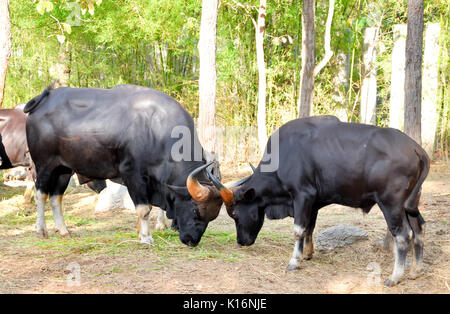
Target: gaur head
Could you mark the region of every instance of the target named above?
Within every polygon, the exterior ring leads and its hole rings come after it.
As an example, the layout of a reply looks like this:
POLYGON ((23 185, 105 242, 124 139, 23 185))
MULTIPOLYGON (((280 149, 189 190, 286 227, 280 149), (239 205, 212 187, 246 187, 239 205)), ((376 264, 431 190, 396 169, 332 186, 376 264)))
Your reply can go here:
POLYGON ((197 177, 212 163, 208 163, 197 168, 190 173, 186 181, 186 188, 170 187, 178 191, 179 196, 174 199, 173 207, 175 208, 175 215, 179 232, 179 237, 181 242, 189 246, 195 246, 200 242, 201 238, 207 227, 209 222, 215 219, 219 214, 223 201, 219 192, 214 185, 206 184, 211 182, 200 183, 197 177))
MULTIPOLYGON (((209 171, 208 174, 219 192, 225 204, 229 216, 234 219, 236 225, 237 237, 237 242, 239 245, 248 246, 254 243, 258 234, 262 227, 265 215, 265 208, 257 194, 251 179, 252 176, 247 177, 235 183, 230 187, 226 187, 213 175, 209 171)), ((252 168, 255 172, 255 168, 252 165, 252 168)))

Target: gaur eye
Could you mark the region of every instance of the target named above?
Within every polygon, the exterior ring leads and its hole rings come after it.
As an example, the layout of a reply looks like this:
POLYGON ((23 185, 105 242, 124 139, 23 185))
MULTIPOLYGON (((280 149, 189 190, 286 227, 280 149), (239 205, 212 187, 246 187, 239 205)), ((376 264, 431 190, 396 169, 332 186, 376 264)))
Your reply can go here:
POLYGON ((199 216, 199 212, 197 208, 193 208, 193 213, 195 218, 198 218, 199 216))

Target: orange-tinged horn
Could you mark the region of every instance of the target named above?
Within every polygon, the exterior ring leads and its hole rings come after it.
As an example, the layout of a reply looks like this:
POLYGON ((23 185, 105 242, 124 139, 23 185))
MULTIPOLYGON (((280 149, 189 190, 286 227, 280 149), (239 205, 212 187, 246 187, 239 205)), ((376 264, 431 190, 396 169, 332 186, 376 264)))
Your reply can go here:
POLYGON ((219 190, 219 192, 225 204, 232 204, 234 201, 234 193, 229 189, 225 187, 224 189, 219 190))
POLYGON ((213 163, 211 161, 210 163, 200 166, 190 173, 186 181, 186 186, 190 194, 195 201, 200 202, 207 200, 209 196, 210 190, 206 187, 201 185, 195 177, 195 176, 209 166, 209 165, 213 163))
POLYGON ((230 205, 234 203, 234 195, 233 191, 224 186, 211 172, 207 170, 208 175, 213 183, 219 191, 220 194, 223 200, 226 205, 230 205))

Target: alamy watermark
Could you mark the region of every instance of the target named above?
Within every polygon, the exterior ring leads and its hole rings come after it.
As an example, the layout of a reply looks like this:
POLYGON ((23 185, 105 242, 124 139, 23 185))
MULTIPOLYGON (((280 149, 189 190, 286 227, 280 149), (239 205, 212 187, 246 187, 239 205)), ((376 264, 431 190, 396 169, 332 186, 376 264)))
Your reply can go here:
POLYGON ((82 13, 80 4, 76 2, 68 2, 66 8, 70 12, 65 22, 71 26, 80 26, 82 25, 82 21, 81 17, 82 13))
POLYGON ((66 283, 68 287, 80 286, 81 284, 81 268, 79 264, 75 262, 70 262, 66 268, 68 272, 66 279, 66 283))

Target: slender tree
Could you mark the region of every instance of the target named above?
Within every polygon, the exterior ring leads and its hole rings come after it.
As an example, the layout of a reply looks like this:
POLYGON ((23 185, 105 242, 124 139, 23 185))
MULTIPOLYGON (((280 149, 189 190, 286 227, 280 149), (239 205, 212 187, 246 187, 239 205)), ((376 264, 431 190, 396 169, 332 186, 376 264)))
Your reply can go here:
POLYGON ((263 152, 268 139, 267 135, 266 116, 266 94, 267 88, 265 59, 264 54, 264 39, 266 27, 265 23, 267 8, 267 0, 260 0, 259 9, 249 4, 244 4, 234 1, 234 8, 242 8, 246 13, 254 25, 255 31, 255 43, 257 59, 258 77, 258 95, 257 118, 257 125, 258 145, 261 152, 263 152), (253 14, 256 8, 258 16, 256 20, 254 19, 253 14))
POLYGON ((421 109, 422 87, 422 56, 423 34, 423 0, 408 0, 407 36, 406 38, 405 61, 405 86, 404 84, 405 93, 404 132, 421 145, 421 109))
POLYGON ((433 23, 427 25, 425 32, 423 63, 423 71, 422 75, 423 79, 422 94, 421 127, 422 125, 421 136, 422 146, 431 157, 434 151, 437 126, 439 117, 438 113, 439 103, 438 96, 439 80, 439 61, 440 47, 439 43, 440 33, 440 23, 433 23))
POLYGON ((315 78, 318 74, 325 66, 329 61, 333 55, 333 51, 331 49, 331 29, 334 12, 335 0, 329 0, 329 4, 327 17, 325 29, 324 40, 324 44, 325 54, 321 61, 315 66, 314 71, 314 76, 315 78))
POLYGON ((0 0, 0 109, 3 102, 5 83, 6 79, 6 74, 11 53, 11 28, 9 12, 9 0, 0 0))
POLYGON ((363 54, 364 74, 361 89, 361 101, 360 106, 361 122, 363 123, 376 125, 376 109, 377 87, 377 70, 376 66, 377 50, 379 31, 377 27, 369 27, 364 29, 363 36, 364 45, 363 46, 363 54))
POLYGON ((260 7, 259 5, 257 24, 255 25, 256 49, 257 55, 258 75, 259 79, 258 96, 258 109, 257 114, 258 136, 259 147, 261 152, 265 150, 264 149, 268 139, 267 137, 266 118, 266 72, 264 56, 264 45, 263 47, 264 39, 265 28, 266 6, 266 0, 260 0, 260 7))
POLYGON ((53 87, 64 87, 69 86, 70 72, 68 65, 68 60, 70 52, 68 43, 67 42, 60 44, 60 49, 58 58, 58 62, 57 62, 49 68, 49 72, 50 76, 53 81, 53 87))
POLYGON ((313 103, 314 83, 315 55, 315 0, 303 0, 302 19, 302 54, 301 52, 302 63, 300 85, 300 95, 298 101, 298 116, 301 117, 311 116, 313 103))
POLYGON ((202 11, 199 42, 198 45, 200 63, 199 76, 199 111, 198 128, 199 138, 204 148, 209 152, 216 152, 215 142, 216 136, 215 114, 216 108, 216 83, 217 79, 216 70, 216 36, 218 5, 218 0, 202 0, 202 11))
POLYGON ((394 42, 392 50, 392 70, 391 75, 390 96, 389 119, 389 127, 396 128, 400 130, 404 130, 404 100, 405 68, 405 51, 407 27, 405 24, 398 24, 393 26, 393 36, 394 42))

